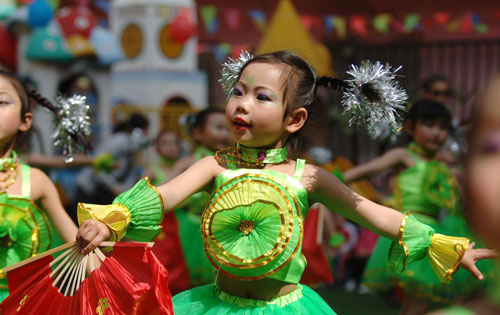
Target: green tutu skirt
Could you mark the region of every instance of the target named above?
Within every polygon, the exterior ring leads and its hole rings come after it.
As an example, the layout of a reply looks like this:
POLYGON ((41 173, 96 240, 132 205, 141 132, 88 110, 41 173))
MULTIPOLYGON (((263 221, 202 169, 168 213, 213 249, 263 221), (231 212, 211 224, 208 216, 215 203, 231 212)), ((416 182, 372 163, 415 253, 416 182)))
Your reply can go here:
MULTIPOLYGON (((480 281, 474 278, 468 271, 461 268, 452 276, 453 282, 448 285, 442 285, 434 272, 427 258, 409 264, 403 272, 399 273, 394 272, 389 266, 387 257, 392 241, 384 237, 380 237, 374 250, 366 266, 363 278, 363 284, 376 291, 386 291, 397 285, 401 286, 405 293, 427 299, 434 302, 447 303, 453 302, 459 298, 468 296, 478 290, 485 290, 490 283, 494 275, 494 267, 492 262, 487 260, 480 261, 476 263, 477 267, 481 270, 486 280, 480 281)), ((441 224, 433 224, 429 221, 423 222, 433 227, 436 233, 452 236, 468 237, 473 241, 477 239, 469 230, 464 220, 455 216, 449 216, 442 221, 441 224)), ((476 245, 476 248, 485 246, 476 245)), ((419 217, 419 221, 425 221, 419 217)))
POLYGON ((250 299, 234 296, 221 290, 214 284, 208 284, 177 294, 173 299, 174 310, 175 314, 187 314, 191 315, 200 314, 239 314, 243 315, 270 314, 336 314, 320 296, 310 288, 304 285, 299 284, 295 290, 286 295, 267 301, 250 299))

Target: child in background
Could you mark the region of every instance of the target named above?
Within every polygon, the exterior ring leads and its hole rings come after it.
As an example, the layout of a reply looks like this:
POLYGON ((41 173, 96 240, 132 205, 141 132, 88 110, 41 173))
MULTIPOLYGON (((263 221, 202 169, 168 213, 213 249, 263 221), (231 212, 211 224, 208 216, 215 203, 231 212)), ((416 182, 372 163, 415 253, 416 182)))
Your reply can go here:
MULTIPOLYGON (((310 204, 318 202, 348 218, 394 240, 400 237, 402 246, 394 245, 391 257, 399 270, 416 259, 422 259, 427 253, 446 252, 451 256, 429 254, 429 258, 444 268, 436 272, 444 281, 449 267, 460 264, 481 278, 481 274, 474 266, 478 251, 469 247, 467 239, 449 237, 433 233, 433 229, 419 222, 411 215, 378 205, 356 194, 341 183, 333 174, 316 166, 305 164, 304 160, 288 160, 288 146, 294 147, 298 133, 304 126, 314 103, 318 86, 348 88, 344 82, 326 77, 318 78, 310 65, 297 55, 283 50, 243 60, 236 72, 235 82, 227 82, 231 96, 226 107, 226 119, 238 147, 219 150, 216 155, 201 159, 180 175, 158 188, 150 187, 147 180, 142 180, 130 190, 120 195, 110 207, 96 209, 108 209, 93 217, 102 221, 89 220, 82 223, 78 238, 83 243, 94 243, 94 236, 86 234, 87 226, 102 226, 108 210, 126 212, 132 216, 121 226, 107 224, 115 236, 140 236, 143 231, 153 231, 163 211, 172 211, 187 197, 200 190, 214 190, 203 214, 201 228, 206 253, 217 271, 216 283, 201 286, 176 295, 173 300, 175 312, 181 314, 272 313, 293 314, 334 314, 333 310, 312 290, 299 282, 306 264, 301 252, 303 228, 302 219, 307 213, 310 204), (460 253, 455 253, 455 248, 463 248, 460 253)), ((86 205, 79 208, 82 212, 92 206, 86 205)))
MULTIPOLYGON (((397 176, 395 191, 395 200, 397 207, 403 211, 411 211, 418 220, 432 226, 438 233, 468 237, 472 236, 467 229, 459 199, 457 185, 448 167, 434 158, 446 141, 451 122, 450 114, 443 104, 429 100, 422 100, 414 104, 408 112, 405 128, 407 133, 414 139, 406 148, 395 148, 376 159, 345 172, 346 183, 373 175, 388 168, 399 167, 405 168, 397 176), (441 219, 441 210, 446 212, 446 217, 441 219)), ((455 274, 453 284, 445 287, 435 277, 430 264, 424 260, 412 264, 402 273, 397 275, 388 268, 387 253, 392 242, 386 238, 380 238, 365 270, 364 281, 370 288, 384 291, 389 290, 395 281, 404 289, 403 314, 426 312, 430 301, 449 302, 470 294, 480 285, 462 269, 455 274)))
MULTIPOLYGON (((49 178, 42 171, 22 163, 14 149, 18 147, 31 128, 33 120, 32 105, 36 102, 50 109, 55 108, 50 102, 34 90, 25 86, 13 75, 0 70, 0 239, 0 269, 48 250, 59 242, 58 235, 66 242, 74 241, 77 232, 77 228, 61 204, 56 188, 49 178)), ((0 282, 0 302, 9 295, 6 277, 1 277, 0 282)))
MULTIPOLYGON (((176 211, 176 215, 179 222, 179 233, 181 240, 182 248, 189 272, 190 284, 191 287, 213 282, 215 278, 213 267, 204 253, 203 246, 203 242, 200 231, 201 215, 209 198, 208 192, 201 191, 194 194, 187 199, 181 206, 182 211, 176 211)), ((189 132, 193 139, 196 145, 194 153, 178 161, 172 169, 172 176, 181 173, 193 164, 205 157, 214 155, 216 151, 229 146, 231 142, 231 136, 228 130, 224 112, 218 109, 209 108, 188 116, 187 121, 189 132)))
MULTIPOLYGON (((168 280, 169 289, 173 295, 189 288, 190 282, 188 270, 182 248, 179 235, 179 226, 178 221, 174 212, 169 212, 164 215, 161 232, 154 240, 155 244, 152 249, 155 254, 167 269, 169 273, 168 280)), ((171 174, 173 166, 178 159, 181 151, 180 137, 174 131, 166 130, 160 131, 156 139, 156 151, 158 155, 158 162, 147 169, 145 176, 148 177, 153 185, 159 185, 169 180, 172 176, 171 174)))

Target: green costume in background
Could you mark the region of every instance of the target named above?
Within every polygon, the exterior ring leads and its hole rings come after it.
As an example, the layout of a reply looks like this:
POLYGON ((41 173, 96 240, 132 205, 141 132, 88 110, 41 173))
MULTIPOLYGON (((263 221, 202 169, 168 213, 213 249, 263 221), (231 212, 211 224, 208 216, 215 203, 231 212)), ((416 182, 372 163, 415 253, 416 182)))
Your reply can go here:
MULTIPOLYGON (((196 286, 213 282, 215 279, 215 272, 213 267, 204 253, 203 244, 200 231, 201 216, 209 199, 209 193, 202 191, 194 194, 185 201, 175 213, 179 222, 179 233, 182 247, 189 273, 190 280, 192 286, 196 286)), ((207 156, 212 156, 216 153, 200 146, 194 152, 194 159, 197 161, 207 156)))
MULTIPOLYGON (((415 165, 404 170, 398 175, 395 190, 395 207, 403 212, 410 211, 420 221, 432 227, 436 233, 464 237, 475 238, 467 227, 458 197, 458 190, 454 179, 448 167, 438 160, 425 161, 416 154, 421 149, 417 143, 410 143, 408 151, 415 161, 415 165)), ((443 286, 434 273, 428 261, 421 260, 407 267, 402 273, 396 274, 388 265, 388 252, 392 242, 381 236, 367 264, 364 275, 364 284, 375 290, 388 290, 396 283, 403 287, 406 292, 438 302, 449 302, 469 294, 480 286, 484 285, 483 281, 477 281, 467 270, 459 270, 454 276, 452 285, 443 286)), ((490 263, 486 261, 479 261, 478 266, 487 277, 487 267, 490 263)))
MULTIPOLYGON (((62 243, 53 231, 50 222, 43 209, 39 208, 30 198, 30 169, 29 165, 19 164, 22 183, 22 190, 20 196, 11 196, 4 192, 0 193, 0 269, 16 263, 45 251, 62 243)), ((9 295, 7 279, 4 275, 0 275, 0 301, 2 301, 9 295)), ((6 159, 0 159, 0 165, 7 163, 14 163, 17 157, 13 151, 13 157, 6 159)))

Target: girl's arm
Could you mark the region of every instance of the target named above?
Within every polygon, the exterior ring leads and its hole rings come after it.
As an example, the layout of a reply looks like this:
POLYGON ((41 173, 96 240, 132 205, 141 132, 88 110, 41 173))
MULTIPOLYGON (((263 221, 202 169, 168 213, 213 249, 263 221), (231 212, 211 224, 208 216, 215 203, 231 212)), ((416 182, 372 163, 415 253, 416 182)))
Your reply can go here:
POLYGON ((55 186, 45 173, 35 168, 30 168, 31 176, 30 180, 31 188, 31 199, 34 200, 40 201, 42 208, 44 209, 57 233, 66 242, 74 241, 77 233, 77 227, 61 204, 60 198, 55 186))
POLYGON ((390 150, 383 155, 371 161, 361 165, 355 167, 348 170, 344 173, 344 179, 346 183, 349 183, 358 180, 368 178, 384 170, 395 166, 400 164, 404 164, 408 166, 410 156, 405 148, 398 148, 390 150))
POLYGON ((346 186, 331 173, 319 167, 308 165, 304 174, 304 178, 309 182, 308 184, 312 191, 309 196, 312 202, 319 202, 325 205, 327 208, 332 209, 344 216, 370 229, 375 232, 396 241, 399 231, 400 224, 403 217, 401 212, 379 205, 357 194, 346 186))
POLYGON ((174 164, 170 171, 170 178, 174 178, 186 170, 192 165, 196 162, 195 158, 191 155, 180 159, 174 164))
POLYGON ((159 186, 157 188, 161 195, 163 200, 164 211, 168 212, 174 209, 190 196, 199 191, 204 189, 207 190, 211 188, 209 187, 213 180, 223 169, 213 157, 209 156, 199 160, 182 173, 166 183, 159 186))
POLYGON ((77 239, 84 254, 88 253, 100 244, 100 239, 96 240, 97 233, 93 230, 100 228, 105 223, 112 235, 112 240, 118 240, 124 237, 140 241, 148 241, 155 237, 161 230, 160 224, 163 218, 163 213, 174 209, 191 195, 209 186, 217 174, 224 170, 213 157, 207 157, 197 162, 181 174, 170 181, 157 187, 150 185, 148 181, 143 179, 130 189, 116 197, 112 205, 97 205, 79 204, 78 213, 79 221, 81 226, 78 232, 77 239))
POLYGON ((456 271, 459 264, 473 274, 477 279, 482 280, 483 276, 474 264, 477 260, 496 257, 496 252, 488 249, 474 249, 468 239, 451 237, 433 233, 433 229, 419 222, 407 213, 403 215, 402 213, 393 209, 376 204, 359 195, 352 191, 343 184, 332 173, 317 167, 308 165, 304 173, 305 187, 309 187, 311 202, 322 202, 328 209, 333 209, 348 218, 364 226, 381 235, 398 242, 399 246, 393 246, 390 253, 390 259, 397 270, 402 271, 409 262, 423 258, 426 254, 441 282, 448 283, 451 279, 451 275, 456 271))

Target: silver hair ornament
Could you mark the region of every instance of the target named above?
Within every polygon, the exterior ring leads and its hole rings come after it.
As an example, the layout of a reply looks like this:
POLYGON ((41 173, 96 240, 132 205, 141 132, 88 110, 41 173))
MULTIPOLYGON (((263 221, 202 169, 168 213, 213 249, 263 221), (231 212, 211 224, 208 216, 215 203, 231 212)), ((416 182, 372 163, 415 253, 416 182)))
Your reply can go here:
POLYGON ((392 133, 401 130, 401 119, 397 110, 406 110, 405 104, 408 98, 405 90, 400 87, 396 80, 396 73, 401 67, 392 70, 391 66, 387 64, 385 66, 378 61, 374 64, 368 61, 364 61, 360 67, 351 64, 351 68, 347 73, 353 78, 346 80, 351 87, 347 88, 343 94, 341 103, 344 108, 344 113, 350 115, 349 124, 359 126, 364 125, 367 129, 369 135, 373 138, 377 135, 378 123, 384 120, 389 123, 392 128, 392 133), (365 91, 367 88, 375 92, 375 96, 376 100, 370 100, 365 91))
POLYGON ((72 153, 81 150, 82 146, 78 144, 76 140, 79 134, 88 137, 91 133, 91 127, 89 114, 90 110, 90 106, 86 102, 86 97, 81 95, 73 95, 72 97, 66 98, 59 96, 57 97, 55 106, 56 110, 54 121, 54 129, 53 138, 55 146, 63 150, 63 153, 67 155, 65 162, 69 163, 73 161, 72 153))
POLYGON ((229 56, 228 61, 222 64, 221 75, 221 79, 219 79, 219 82, 222 86, 225 93, 229 98, 233 93, 242 68, 247 62, 254 57, 246 50, 242 50, 238 59, 234 59, 229 56))

